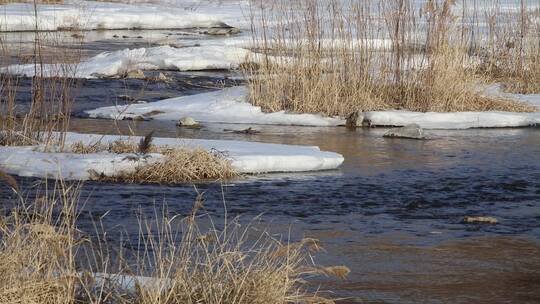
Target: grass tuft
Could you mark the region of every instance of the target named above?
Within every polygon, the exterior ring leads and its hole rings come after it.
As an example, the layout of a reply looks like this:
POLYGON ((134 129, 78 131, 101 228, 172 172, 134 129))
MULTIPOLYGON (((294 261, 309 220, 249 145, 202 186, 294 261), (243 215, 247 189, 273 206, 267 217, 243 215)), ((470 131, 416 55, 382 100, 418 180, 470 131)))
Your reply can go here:
POLYGON ((151 165, 138 167, 133 173, 123 173, 118 176, 101 178, 106 181, 108 180, 132 183, 148 183, 171 184, 196 181, 224 180, 239 176, 231 166, 230 161, 217 152, 210 152, 204 149, 197 148, 195 149, 176 148, 162 151, 165 160, 151 165))
POLYGON ((141 138, 138 148, 138 152, 144 154, 148 153, 151 150, 153 137, 153 131, 152 131, 145 136, 146 137, 141 138))
POLYGON ((148 165, 138 167, 134 172, 128 173, 123 172, 119 175, 110 177, 102 176, 96 176, 95 179, 102 181, 122 182, 133 183, 148 183, 171 184, 186 182, 223 180, 237 177, 238 173, 232 168, 231 163, 223 154, 217 151, 210 151, 200 148, 179 148, 159 147, 151 144, 152 138, 152 133, 143 138, 138 145, 130 141, 118 140, 106 145, 101 143, 89 144, 78 142, 71 145, 71 152, 83 154, 105 152, 120 154, 149 153, 158 153, 164 155, 164 160, 148 165))

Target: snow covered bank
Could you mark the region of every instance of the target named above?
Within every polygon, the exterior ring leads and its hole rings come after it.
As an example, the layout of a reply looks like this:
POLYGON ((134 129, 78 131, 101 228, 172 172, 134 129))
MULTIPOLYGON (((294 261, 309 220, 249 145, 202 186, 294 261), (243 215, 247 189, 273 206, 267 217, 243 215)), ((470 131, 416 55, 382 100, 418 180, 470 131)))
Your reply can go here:
MULTIPOLYGON (((411 124, 416 124, 425 129, 457 129, 480 128, 523 127, 532 126, 540 124, 540 112, 525 113, 488 111, 484 112, 453 112, 447 113, 431 112, 421 113, 423 112, 399 111, 376 111, 364 113, 364 119, 368 121, 371 126, 405 126, 411 124)), ((530 104, 537 107, 540 107, 540 95, 534 95, 514 94, 503 92, 499 84, 486 88, 485 95, 491 96, 500 97, 530 104)))
MULTIPOLYGON (((133 172, 137 166, 149 165, 161 161, 164 156, 160 154, 150 154, 144 157, 133 154, 114 154, 105 152, 86 154, 43 152, 39 147, 31 146, 24 147, 0 147, 0 169, 10 174, 29 177, 50 178, 63 178, 67 180, 88 180, 97 175, 113 176, 123 172, 133 172)), ((340 166, 344 159, 341 155, 331 152, 325 152, 314 146, 297 146, 237 141, 161 138, 154 138, 153 143, 157 146, 193 148, 202 148, 209 151, 216 150, 222 153, 230 160, 233 168, 240 173, 302 172, 334 169, 340 166)), ((67 133, 65 145, 69 146, 74 143, 81 142, 89 144, 97 143, 108 144, 118 140, 130 141, 137 143, 141 137, 126 137, 110 135, 67 133)))
MULTIPOLYGON (((317 46, 322 49, 326 50, 335 49, 343 49, 343 45, 354 50, 362 49, 379 50, 383 51, 392 49, 393 45, 391 39, 387 38, 368 38, 345 40, 338 38, 321 38, 317 40, 317 46)), ((254 48, 261 47, 262 37, 257 37, 254 41, 254 38, 248 35, 241 35, 237 36, 217 39, 201 39, 196 42, 202 45, 220 45, 233 46, 245 48, 254 48)), ((297 39, 281 38, 277 41, 269 41, 268 48, 283 48, 283 47, 295 49, 303 45, 307 45, 314 42, 307 39, 297 39)))
MULTIPOLYGON (((191 40, 180 42, 184 47, 173 47, 169 45, 165 45, 154 47, 130 49, 102 53, 77 63, 55 63, 41 65, 39 71, 45 77, 93 78, 119 76, 123 75, 131 71, 142 70, 167 70, 190 71, 211 70, 222 69, 226 70, 239 68, 242 63, 251 62, 261 62, 263 56, 248 49, 253 45, 245 36, 227 39, 191 40)), ((17 64, 0 68, 0 73, 30 77, 35 75, 35 64, 17 64)), ((287 64, 291 61, 290 57, 265 57, 263 58, 279 64, 287 64)), ((157 40, 157 44, 175 43, 174 40, 157 40)))
POLYGON ((320 115, 308 114, 293 114, 282 111, 273 113, 265 113, 259 108, 245 101, 248 91, 246 87, 233 87, 219 91, 175 98, 144 104, 137 104, 99 108, 85 112, 92 118, 101 118, 121 120, 142 117, 149 113, 159 113, 151 115, 151 119, 176 121, 185 116, 189 116, 199 121, 204 122, 235 123, 254 124, 294 125, 315 126, 335 126, 345 124, 344 120, 336 118, 324 117, 320 115))
MULTIPOLYGON (((128 49, 112 52, 105 52, 80 63, 76 64, 69 64, 63 63, 43 65, 43 76, 48 77, 56 76, 78 78, 93 78, 123 75, 131 71, 142 70, 172 69, 181 71, 227 69, 237 68, 252 52, 238 47, 216 46, 208 46, 177 48, 166 46, 148 48, 128 49)), ((0 68, 0 73, 32 77, 35 73, 35 68, 33 64, 16 65, 0 68)))
POLYGON ((66 180, 86 180, 91 179, 94 174, 100 175, 111 176, 124 172, 126 173, 133 172, 137 166, 149 165, 158 161, 162 156, 159 154, 152 154, 145 158, 130 158, 128 154, 117 154, 105 153, 87 154, 61 153, 51 153, 41 152, 39 148, 34 146, 18 147, 8 147, 0 146, 0 169, 10 174, 27 177, 52 178, 62 178, 66 180))
MULTIPOLYGON (((225 25, 235 26, 239 24, 244 26, 247 22, 240 6, 241 1, 229 1, 223 4, 217 4, 211 1, 196 2, 189 0, 180 0, 171 5, 138 4, 134 5, 128 4, 87 1, 67 1, 62 4, 38 4, 38 30, 49 31, 68 29, 91 30, 116 29, 178 29, 204 27, 221 27, 225 25)), ((33 31, 36 25, 36 21, 32 4, 15 3, 0 6, 0 31, 33 31)))
MULTIPOLYGON (((425 129, 457 129, 480 128, 522 127, 532 126, 540 124, 540 112, 525 113, 515 112, 500 112, 496 111, 476 112, 453 112, 447 113, 429 112, 423 113, 419 112, 401 111, 376 111, 364 113, 364 119, 369 121, 372 126, 403 126, 414 123, 425 129)), ((540 95, 534 95, 514 94, 503 92, 498 84, 485 89, 485 94, 489 96, 500 97, 530 104, 537 107, 540 111, 540 95)))
POLYGON ((428 112, 424 113, 420 112, 400 111, 374 111, 364 113, 364 119, 368 121, 373 126, 405 126, 414 123, 425 129, 457 129, 480 128, 517 127, 531 126, 540 124, 540 112, 528 113, 502 112, 458 112, 446 113, 428 112))
MULTIPOLYGON (((120 120, 125 119, 145 118, 176 121, 185 116, 190 116, 201 122, 208 122, 289 125, 322 126, 337 126, 346 124, 343 119, 326 117, 320 115, 287 113, 283 111, 272 113, 264 113, 261 109, 246 102, 247 88, 243 87, 234 87, 219 91, 207 93, 168 99, 151 103, 99 108, 85 112, 91 117, 120 120)), ((479 128, 514 127, 532 126, 540 123, 540 112, 527 113, 505 112, 453 112, 449 113, 429 112, 425 113, 407 111, 389 110, 387 111, 374 111, 364 113, 364 118, 371 126, 403 126, 415 123, 426 129, 456 129, 479 128)), ((505 94, 504 97, 540 106, 540 95, 527 95, 505 94)))

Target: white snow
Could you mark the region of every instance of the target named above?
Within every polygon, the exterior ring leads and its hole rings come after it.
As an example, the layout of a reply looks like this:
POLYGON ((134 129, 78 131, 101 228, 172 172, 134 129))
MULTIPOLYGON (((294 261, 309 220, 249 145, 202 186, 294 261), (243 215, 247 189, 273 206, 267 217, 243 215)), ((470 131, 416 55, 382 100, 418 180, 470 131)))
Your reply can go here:
MULTIPOLYGON (((176 121, 185 116, 189 116, 201 122, 289 125, 320 126, 337 126, 346 124, 343 119, 327 117, 313 114, 301 114, 287 113, 283 111, 271 113, 262 112, 261 108, 252 105, 245 101, 248 92, 246 87, 234 87, 219 91, 168 99, 152 103, 117 106, 100 108, 86 112, 91 118, 122 119, 132 119, 138 117, 145 117, 145 114, 157 111, 161 114, 152 115, 150 119, 176 121)), ((374 111, 364 113, 364 118, 370 121, 372 126, 403 126, 415 123, 426 129, 458 129, 508 127, 520 127, 540 124, 540 112, 524 113, 490 111, 486 112, 449 112, 445 113, 433 112, 416 112, 396 110, 374 111)), ((504 93, 504 97, 540 106, 540 95, 521 95, 504 93)))
MULTIPOLYGON (((178 29, 204 27, 219 27, 225 24, 232 26, 244 26, 248 23, 241 7, 242 1, 229 1, 225 3, 215 3, 211 1, 196 3, 190 0, 178 0, 174 5, 164 4, 159 5, 153 4, 138 4, 134 5, 117 3, 71 0, 61 4, 39 4, 37 24, 39 30, 48 31, 67 29, 94 30, 111 29, 178 29)), ((36 21, 32 4, 16 3, 14 4, 0 5, 0 31, 33 31, 36 25, 36 21)))
POLYGON ((125 172, 127 173, 132 172, 139 166, 152 164, 159 160, 162 156, 158 154, 152 154, 145 158, 138 158, 138 160, 132 160, 127 153, 123 155, 106 153, 92 154, 83 154, 44 152, 38 147, 33 146, 19 147, 6 147, 2 146, 0 149, 0 168, 7 173, 27 177, 54 178, 62 178, 66 180, 86 180, 92 177, 93 172, 107 176, 113 176, 125 172))
MULTIPOLYGON (((125 172, 131 172, 138 167, 162 161, 164 156, 160 154, 151 154, 143 157, 133 154, 116 154, 108 153, 78 154, 67 152, 60 153, 54 152, 43 152, 43 148, 36 146, 24 147, 0 147, 0 168, 7 173, 21 176, 45 178, 62 178, 66 180, 87 180, 92 178, 94 174, 112 176, 125 172)), ((201 148, 211 151, 219 151, 230 161, 233 168, 240 173, 302 172, 334 169, 340 166, 344 159, 337 153, 321 151, 317 146, 298 146, 239 141, 163 138, 154 138, 153 143, 158 146, 193 148, 201 148)), ((66 133, 66 146, 79 142, 90 144, 99 142, 105 144, 120 140, 138 142, 141 137, 132 137, 109 135, 66 133)))
POLYGON ((485 94, 489 96, 501 97, 504 98, 518 101, 530 104, 537 107, 540 111, 540 94, 523 94, 511 93, 505 92, 501 84, 495 84, 489 86, 485 88, 485 94))
MULTIPOLYGON (((394 111, 374 111, 364 113, 364 118, 368 120, 374 126, 404 126, 410 124, 417 124, 426 129, 458 129, 481 128, 520 127, 531 126, 540 124, 540 112, 524 113, 491 111, 481 112, 448 112, 444 113, 434 112, 417 112, 392 110, 394 111)), ((540 95, 534 95, 514 94, 506 93, 501 90, 500 85, 497 85, 486 88, 485 94, 493 96, 502 97, 531 104, 535 106, 540 106, 540 95)))
MULTIPOLYGON (((168 46, 153 47, 149 48, 129 49, 111 52, 105 52, 77 64, 58 63, 54 64, 43 64, 43 77, 63 76, 62 77, 85 78, 110 77, 124 74, 131 71, 140 70, 171 70, 188 71, 199 70, 232 69, 236 68, 248 58, 252 52, 242 48, 234 47, 209 45, 207 46, 176 48, 168 46)), ((23 65, 16 65, 0 68, 0 73, 5 73, 30 77, 35 75, 35 67, 32 63, 23 65)))
MULTIPOLYGON (((96 273, 92 273, 94 281, 94 286, 102 286, 106 284, 111 282, 120 289, 128 292, 132 292, 136 290, 136 286, 140 286, 144 288, 157 288, 155 289, 165 288, 172 285, 173 281, 168 278, 159 278, 142 276, 115 274, 103 273, 100 272, 96 273)), ((81 278, 84 274, 81 273, 81 278)))
MULTIPOLYGON (((39 72, 43 77, 93 78, 119 76, 131 71, 140 70, 167 70, 190 71, 211 70, 222 69, 226 70, 239 68, 242 63, 249 62, 260 62, 264 56, 248 49, 253 43, 244 36, 225 39, 190 40, 182 43, 183 47, 173 47, 169 45, 154 47, 130 49, 102 53, 77 63, 52 63, 40 65, 39 72)), ((31 77, 35 76, 35 64, 17 64, 0 68, 1 73, 31 77)), ((277 64, 285 65, 293 60, 289 57, 279 57, 265 56, 264 60, 270 60, 277 64)), ((174 44, 174 40, 159 40, 155 43, 162 44, 174 44)), ((333 47, 329 43, 328 47, 333 47)), ((385 47, 381 45, 377 47, 385 47)))
POLYGON ((480 128, 517 127, 532 126, 540 123, 540 112, 528 113, 500 112, 493 111, 483 112, 452 112, 448 113, 428 112, 424 113, 420 112, 400 111, 395 111, 376 111, 364 113, 364 118, 370 121, 371 125, 376 126, 403 126, 414 123, 425 129, 457 129, 480 128))
POLYGON ((337 118, 325 117, 313 114, 298 114, 283 112, 265 113, 259 108, 245 101, 249 90, 245 87, 239 86, 213 92, 173 98, 145 104, 135 104, 100 108, 86 112, 91 118, 102 118, 118 120, 143 116, 147 113, 159 111, 163 113, 150 116, 152 119, 159 120, 177 121, 184 116, 189 116, 200 122, 233 123, 252 124, 287 125, 320 126, 335 126, 345 124, 344 120, 337 118))

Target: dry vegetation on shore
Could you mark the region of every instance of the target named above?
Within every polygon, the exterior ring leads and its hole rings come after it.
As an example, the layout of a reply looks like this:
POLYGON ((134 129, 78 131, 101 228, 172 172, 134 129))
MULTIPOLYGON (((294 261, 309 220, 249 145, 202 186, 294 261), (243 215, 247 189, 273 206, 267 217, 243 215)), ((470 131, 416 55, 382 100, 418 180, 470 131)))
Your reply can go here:
POLYGON ((29 79, 0 73, 0 122, 1 140, 0 145, 24 145, 40 143, 47 145, 59 144, 63 145, 63 135, 53 142, 53 132, 63 133, 68 130, 75 93, 77 86, 77 79, 70 77, 44 77, 43 66, 46 61, 60 62, 57 68, 63 70, 65 75, 71 75, 75 73, 70 68, 68 63, 80 62, 82 51, 76 48, 68 49, 64 48, 66 44, 77 45, 83 41, 55 33, 43 33, 36 31, 33 35, 33 43, 10 41, 9 33, 0 33, 0 66, 8 66, 13 64, 24 63, 33 64, 36 76, 29 79), (30 91, 23 87, 22 81, 30 81, 30 91), (21 101, 21 95, 25 96, 29 92, 29 100, 21 101), (54 52, 47 52, 46 49, 54 49, 54 52))
POLYGON ((118 245, 105 243, 105 236, 90 236, 78 229, 77 222, 81 185, 60 182, 31 201, 19 196, 13 209, 0 216, 0 302, 6 304, 28 303, 41 304, 76 303, 113 303, 170 304, 179 303, 233 304, 262 303, 334 303, 314 293, 307 291, 304 285, 311 275, 329 275, 344 278, 349 271, 345 266, 323 267, 312 264, 311 253, 320 249, 319 241, 312 239, 304 239, 295 243, 284 242, 267 233, 242 224, 234 219, 227 222, 220 230, 213 225, 203 229, 199 224, 204 201, 199 195, 189 215, 140 220, 139 250, 135 251, 136 257, 115 257, 123 263, 114 271, 111 251, 118 245), (147 279, 131 277, 132 274, 146 275, 147 279), (116 274, 119 270, 126 275, 116 274))
POLYGON ((496 10, 497 2, 486 0, 480 2, 495 7, 484 15, 475 7, 468 7, 473 1, 464 1, 462 16, 456 14, 455 0, 429 1, 420 9, 415 8, 412 0, 367 1, 340 0, 318 1, 301 0, 293 2, 277 0, 269 7, 260 1, 253 1, 252 13, 262 15, 260 19, 253 19, 254 43, 266 60, 256 67, 245 65, 244 70, 248 77, 252 103, 270 112, 283 110, 345 116, 355 111, 398 109, 426 112, 485 111, 503 111, 526 112, 537 110, 531 106, 501 98, 483 95, 480 88, 491 81, 503 81, 513 92, 535 92, 540 82, 538 63, 538 24, 533 22, 536 12, 523 10, 518 13, 504 13, 496 10), (519 40, 509 40, 508 32, 510 26, 515 34, 515 26, 523 28, 519 40), (486 34, 478 28, 486 19, 490 21, 486 34), (509 23, 499 24, 505 18, 514 18, 509 23), (507 54, 499 54, 506 44, 507 54), (527 24, 526 29, 519 21, 527 24))
POLYGON ((238 176, 235 170, 232 168, 231 163, 226 157, 217 151, 210 151, 200 148, 174 147, 163 147, 152 145, 152 133, 141 139, 139 144, 126 140, 117 140, 106 145, 101 143, 87 144, 80 142, 72 144, 69 150, 74 153, 83 154, 105 152, 119 154, 137 154, 143 156, 149 153, 156 153, 164 155, 164 160, 148 165, 137 167, 134 172, 127 173, 121 171, 119 175, 113 176, 95 176, 94 180, 116 182, 172 184, 185 182, 226 180, 238 176))
POLYGON ((148 183, 171 184, 186 182, 227 180, 239 176, 231 166, 230 161, 223 157, 217 152, 212 152, 202 149, 194 149, 176 148, 166 150, 161 153, 165 156, 165 160, 152 165, 139 167, 134 172, 111 177, 105 177, 99 180, 106 181, 116 181, 132 183, 148 183))

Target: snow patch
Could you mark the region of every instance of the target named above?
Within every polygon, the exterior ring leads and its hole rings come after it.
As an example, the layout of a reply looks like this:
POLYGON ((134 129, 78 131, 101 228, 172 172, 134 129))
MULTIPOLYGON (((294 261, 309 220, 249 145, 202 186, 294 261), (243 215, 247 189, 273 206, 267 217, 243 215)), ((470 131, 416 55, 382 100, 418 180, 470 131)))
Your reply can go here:
POLYGON ((132 154, 121 154, 101 153, 85 154, 42 152, 39 147, 31 146, 24 147, 0 147, 0 168, 7 173, 25 177, 51 178, 56 179, 61 178, 65 180, 86 180, 91 179, 94 174, 109 176, 114 176, 123 172, 128 173, 133 172, 139 166, 149 165, 155 163, 160 160, 163 156, 159 154, 150 154, 143 158, 129 156, 136 156, 132 154))
POLYGON ((536 107, 540 110, 540 94, 527 94, 509 93, 504 91, 502 84, 496 84, 488 86, 485 90, 485 95, 492 96, 504 98, 521 102, 527 103, 536 107))
MULTIPOLYGON (((77 64, 60 63, 43 65, 43 77, 50 77, 95 78, 102 77, 109 77, 123 75, 131 71, 142 70, 177 70, 182 71, 228 69, 235 69, 253 53, 245 49, 236 47, 208 45, 208 46, 177 48, 167 46, 133 49, 127 49, 111 52, 105 52, 77 64)), ((35 67, 32 63, 22 65, 16 65, 0 68, 0 73, 4 73, 29 77, 35 76, 35 67)))
POLYGON ((189 116, 201 122, 252 124, 285 125, 322 126, 333 126, 342 125, 346 122, 339 118, 325 117, 313 114, 294 114, 283 111, 271 113, 265 113, 259 108, 245 101, 249 90, 245 87, 239 86, 213 92, 172 98, 145 104, 136 104, 121 106, 104 107, 85 112, 92 118, 100 118, 120 120, 125 119, 132 119, 136 117, 142 117, 151 112, 160 114, 152 115, 152 119, 161 120, 177 121, 184 116, 189 116))
MULTIPOLYGON (((227 24, 233 26, 240 25, 244 26, 249 22, 242 11, 241 2, 230 2, 222 4, 215 4, 210 1, 199 3, 188 0, 178 0, 173 5, 167 4, 157 5, 148 3, 132 5, 128 4, 103 2, 69 0, 62 4, 37 4, 38 15, 37 19, 38 29, 44 31, 51 31, 67 29, 88 30, 121 29, 180 29, 204 27, 221 27, 227 24)), ((33 4, 15 3, 0 6, 0 31, 33 31, 36 25, 33 4)))
MULTIPOLYGON (((125 119, 144 118, 147 113, 160 113, 151 116, 151 119, 176 121, 185 116, 189 116, 200 122, 255 124, 320 126, 337 126, 346 124, 343 119, 334 117, 324 117, 320 115, 287 113, 283 111, 271 113, 265 113, 259 108, 245 101, 249 90, 245 87, 235 87, 213 92, 168 99, 152 103, 107 107, 95 109, 86 112, 90 117, 120 120, 125 119)), ((411 124, 416 124, 425 129, 457 129, 482 128, 522 127, 540 124, 540 112, 527 113, 490 111, 482 112, 417 112, 398 110, 388 110, 386 111, 373 111, 364 113, 364 119, 374 126, 405 126, 411 124)), ((526 95, 503 93, 497 93, 501 96, 511 99, 528 103, 540 107, 540 95, 526 95)))
POLYGON ((480 128, 522 127, 540 124, 540 112, 528 113, 502 112, 491 111, 487 112, 458 112, 448 113, 428 112, 424 113, 420 112, 402 111, 374 111, 364 113, 364 119, 369 121, 372 126, 405 126, 411 124, 418 124, 421 128, 428 129, 457 129, 480 128))

